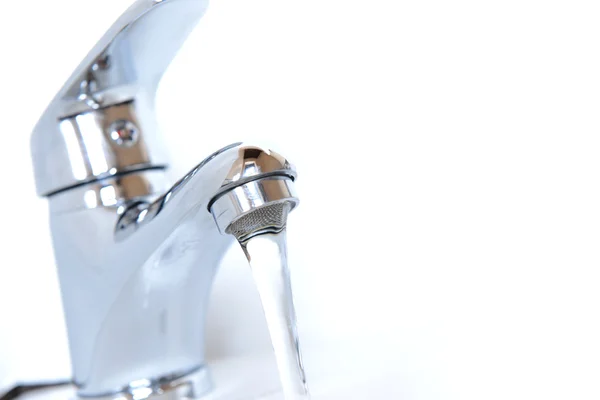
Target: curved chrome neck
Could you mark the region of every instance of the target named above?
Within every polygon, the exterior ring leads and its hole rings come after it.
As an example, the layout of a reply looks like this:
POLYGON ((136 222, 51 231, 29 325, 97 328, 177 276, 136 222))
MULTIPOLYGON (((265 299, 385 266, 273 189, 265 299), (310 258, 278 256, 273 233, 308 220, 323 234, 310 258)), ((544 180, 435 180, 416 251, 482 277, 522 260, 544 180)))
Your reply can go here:
MULTIPOLYGON (((167 383, 171 378, 186 376, 188 371, 202 370, 204 362, 204 319, 213 277, 221 258, 233 238, 220 234, 206 206, 219 189, 239 157, 241 146, 235 145, 219 152, 202 163, 170 190, 159 195, 152 185, 152 173, 144 172, 124 177, 130 179, 110 179, 50 197, 52 231, 66 317, 75 380, 81 396, 103 397, 130 392, 133 384, 139 393, 157 386, 157 382, 167 383), (135 194, 133 198, 112 200, 95 195, 103 192, 135 194), (86 204, 86 197, 109 202, 86 204), (134 186, 148 191, 144 194, 132 192, 134 186), (65 206, 74 207, 66 212, 65 206)), ((207 383, 194 388, 196 395, 208 389, 207 383)))

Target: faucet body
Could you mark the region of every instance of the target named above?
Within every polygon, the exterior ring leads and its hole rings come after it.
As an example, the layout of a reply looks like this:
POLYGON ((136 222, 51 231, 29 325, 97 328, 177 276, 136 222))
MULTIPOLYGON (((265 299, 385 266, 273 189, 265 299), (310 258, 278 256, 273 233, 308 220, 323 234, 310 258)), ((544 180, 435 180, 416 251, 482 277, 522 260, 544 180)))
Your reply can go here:
POLYGON ((232 221, 250 211, 271 202, 286 201, 297 203, 291 183, 295 178, 294 168, 282 156, 261 147, 238 143, 224 148, 212 154, 176 183, 169 182, 166 175, 168 161, 164 154, 154 115, 154 96, 160 77, 186 36, 206 10, 206 0, 138 0, 113 26, 69 79, 40 120, 32 135, 32 150, 38 193, 49 199, 51 228, 66 320, 75 385, 81 398, 147 398, 153 396, 197 397, 210 390, 210 381, 205 369, 204 348, 205 317, 213 278, 222 257, 235 238, 224 231, 232 221))
MULTIPOLYGON (((148 379, 151 386, 162 380, 182 377, 201 370, 204 365, 204 324, 212 280, 220 260, 234 238, 220 234, 206 205, 221 185, 235 155, 230 151, 197 171, 178 187, 164 192, 164 171, 146 171, 90 184, 49 197, 51 228, 67 324, 74 377, 80 395, 97 397, 134 390, 128 386, 141 379, 148 379), (102 192, 126 193, 137 190, 138 186, 148 193, 137 193, 133 199, 120 198, 116 204, 112 197, 102 199, 102 192), (92 195, 98 194, 96 206, 88 204, 92 195)), ((202 382, 195 392, 208 390, 208 382, 202 382)))

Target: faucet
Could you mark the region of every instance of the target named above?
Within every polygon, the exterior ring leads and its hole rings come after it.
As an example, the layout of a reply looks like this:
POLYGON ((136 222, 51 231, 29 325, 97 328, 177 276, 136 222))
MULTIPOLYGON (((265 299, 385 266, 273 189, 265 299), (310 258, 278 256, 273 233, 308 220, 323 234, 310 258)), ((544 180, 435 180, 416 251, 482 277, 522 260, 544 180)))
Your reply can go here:
POLYGON ((181 45, 207 8, 208 0, 137 0, 114 24, 85 58, 53 100, 34 129, 31 144, 37 193, 49 200, 50 224, 67 328, 74 383, 79 398, 107 399, 129 399, 199 397, 210 391, 211 383, 205 360, 204 342, 206 313, 213 278, 224 253, 235 240, 270 231, 281 230, 286 221, 270 212, 295 207, 299 201, 294 192, 295 169, 284 157, 264 147, 242 143, 232 144, 212 153, 176 183, 170 182, 165 173, 169 164, 163 149, 154 111, 156 89, 161 77, 181 45))

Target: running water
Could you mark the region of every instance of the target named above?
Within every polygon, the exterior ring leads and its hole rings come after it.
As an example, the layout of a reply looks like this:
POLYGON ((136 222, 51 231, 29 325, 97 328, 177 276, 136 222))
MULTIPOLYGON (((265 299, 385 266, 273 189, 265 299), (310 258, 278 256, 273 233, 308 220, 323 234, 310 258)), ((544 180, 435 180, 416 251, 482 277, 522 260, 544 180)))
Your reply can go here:
POLYGON ((286 230, 284 229, 277 233, 264 233, 240 242, 250 264, 257 289, 261 299, 276 359, 285 400, 306 400, 310 399, 303 366, 297 331, 295 310, 293 301, 290 277, 287 261, 286 230))

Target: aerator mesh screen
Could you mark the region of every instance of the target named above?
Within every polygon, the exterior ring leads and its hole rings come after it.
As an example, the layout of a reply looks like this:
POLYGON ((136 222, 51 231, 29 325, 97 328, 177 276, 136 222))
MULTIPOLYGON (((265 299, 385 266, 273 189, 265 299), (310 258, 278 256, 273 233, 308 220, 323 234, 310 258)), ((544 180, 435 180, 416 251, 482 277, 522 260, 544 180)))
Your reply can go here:
POLYGON ((255 209, 239 218, 230 224, 226 229, 226 233, 234 235, 239 241, 260 232, 266 233, 280 231, 285 228, 287 221, 287 217, 291 207, 290 202, 282 202, 268 205, 255 209))

